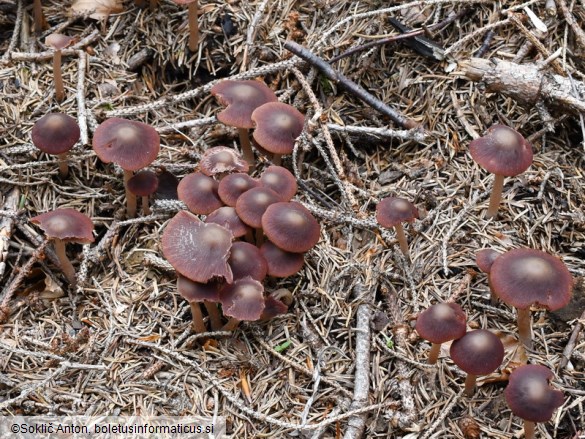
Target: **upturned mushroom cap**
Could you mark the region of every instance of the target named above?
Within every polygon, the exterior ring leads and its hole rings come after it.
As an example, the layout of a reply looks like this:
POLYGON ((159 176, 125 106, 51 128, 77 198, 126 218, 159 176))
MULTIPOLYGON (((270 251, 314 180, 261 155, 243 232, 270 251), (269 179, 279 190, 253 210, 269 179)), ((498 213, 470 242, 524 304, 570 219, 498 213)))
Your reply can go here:
POLYGON ((450 355, 454 363, 469 374, 478 375, 484 375, 494 372, 501 364, 504 357, 504 346, 498 337, 488 330, 480 329, 468 332, 460 338, 452 342, 450 349, 450 355))
POLYGON ((262 228, 262 217, 269 206, 280 201, 279 195, 270 189, 262 187, 257 187, 244 192, 238 199, 235 207, 239 217, 240 217, 243 222, 254 228, 262 228))
POLYGON ((521 309, 525 309, 535 305, 554 311, 567 305, 570 301, 574 281, 566 266, 559 258, 538 250, 523 248, 511 250, 501 255, 493 262, 490 272, 491 287, 495 294, 503 301, 508 304, 521 309))
POLYGON ((31 222, 38 225, 45 233, 48 238, 52 239, 54 238, 69 242, 86 243, 94 242, 93 232, 94 226, 90 218, 84 214, 73 209, 68 208, 64 208, 41 214, 30 219, 31 222))
POLYGON ((304 255, 301 253, 293 253, 284 251, 269 241, 267 241, 261 246, 260 251, 267 263, 267 273, 269 276, 282 278, 294 275, 301 269, 304 263, 304 255))
POLYGON ((259 320, 265 307, 264 295, 263 297, 264 287, 260 282, 249 277, 236 280, 233 284, 225 286, 220 293, 220 300, 224 315, 240 320, 249 321, 259 320))
POLYGON ((177 280, 177 290, 182 297, 189 302, 200 302, 204 301, 213 302, 219 302, 219 292, 223 286, 223 283, 215 281, 211 281, 207 283, 203 283, 195 282, 183 276, 178 275, 177 280))
POLYGON ((235 173, 226 176, 220 181, 218 189, 218 194, 220 198, 226 205, 234 207, 236 206, 237 199, 245 192, 255 187, 259 187, 261 183, 247 174, 241 173, 235 173))
POLYGON ((56 50, 60 50, 65 48, 72 44, 75 40, 74 36, 73 38, 66 35, 57 33, 52 33, 45 38, 45 44, 51 47, 56 50))
POLYGON ((42 117, 34 124, 31 134, 33 144, 40 150, 49 154, 62 154, 70 150, 80 138, 80 129, 75 119, 65 114, 59 113, 51 113, 42 117))
POLYGON ((141 196, 148 196, 152 194, 157 191, 158 185, 158 180, 157 176, 154 172, 150 171, 140 171, 130 178, 127 182, 127 187, 134 195, 141 196))
POLYGON ((260 106, 266 103, 278 101, 273 91, 262 82, 254 80, 232 81, 234 80, 224 80, 214 85, 211 90, 211 94, 215 96, 219 101, 226 108, 217 115, 218 120, 227 125, 239 128, 250 128, 254 127, 251 117, 253 111, 260 106))
POLYGON ((418 315, 415 328, 419 335, 432 343, 439 344, 462 337, 466 331, 466 315, 462 308, 456 303, 439 303, 429 307, 418 315))
POLYGON ((532 164, 533 158, 533 153, 531 144, 527 141, 515 130, 502 124, 496 124, 489 128, 484 136, 470 142, 469 149, 471 155, 474 161, 491 173, 498 175, 509 176, 514 176, 522 173, 532 164))
POLYGON ((278 202, 269 206, 262 217, 262 227, 266 235, 271 242, 285 251, 295 253, 302 253, 306 252, 315 246, 319 240, 320 236, 320 225, 310 212, 301 204, 297 202, 278 202))
POLYGON ((215 180, 199 172, 195 172, 187 175, 180 182, 177 189, 179 199, 185 203, 190 211, 196 214, 206 215, 223 206, 223 204, 219 198, 218 193, 218 182, 215 180))
POLYGON ((196 282, 206 283, 215 277, 223 278, 230 284, 233 280, 233 274, 227 261, 232 243, 232 234, 225 228, 216 224, 206 224, 202 222, 194 215, 185 211, 181 211, 169 221, 162 235, 162 248, 164 256, 173 267, 182 275, 196 282))
POLYGON ((260 177, 260 183, 263 187, 267 187, 273 190, 280 195, 282 201, 290 201, 297 192, 297 184, 296 179, 292 173, 285 168, 280 166, 269 166, 262 174, 260 177))
POLYGON ((230 255, 228 262, 232 270, 234 279, 240 279, 248 276, 256 280, 261 281, 266 277, 267 271, 267 265, 266 261, 258 248, 250 243, 240 241, 233 243, 230 255))
POLYGON ((504 391, 504 395, 509 407, 515 415, 527 421, 534 422, 546 422, 550 420, 555 409, 561 406, 565 400, 562 392, 551 388, 549 382, 553 375, 547 367, 539 365, 524 365, 515 369, 509 377, 509 383, 504 391))
POLYGON ((479 269, 483 272, 489 274, 493 263, 501 254, 493 249, 481 249, 476 254, 476 263, 479 269))
POLYGON ((205 220, 206 223, 213 223, 218 224, 226 228, 231 231, 235 239, 244 236, 251 228, 244 223, 243 223, 237 214, 235 208, 229 206, 225 206, 217 209, 208 215, 205 220))
POLYGON ((120 118, 112 118, 105 121, 98 126, 94 134, 92 145, 95 152, 100 159, 105 163, 113 162, 119 165, 123 169, 129 171, 136 171, 145 167, 152 163, 157 156, 160 149, 160 138, 157 131, 152 127, 143 123, 120 118))
POLYGON ((294 144, 296 139, 302 132, 304 124, 304 115, 295 108, 289 105, 278 102, 270 102, 259 107, 253 112, 251 117, 255 127, 253 135, 254 140, 264 149, 275 154, 291 154, 294 148, 294 144))
POLYGON ((403 222, 411 222, 419 217, 418 209, 412 203, 405 199, 397 197, 388 197, 381 200, 376 207, 376 217, 377 221, 381 226, 389 228, 397 225, 403 222))
POLYGON ((248 164, 234 149, 222 146, 218 146, 209 149, 203 154, 199 163, 200 169, 202 173, 208 176, 214 176, 219 174, 235 172, 239 172, 243 173, 248 172, 249 168, 248 164))

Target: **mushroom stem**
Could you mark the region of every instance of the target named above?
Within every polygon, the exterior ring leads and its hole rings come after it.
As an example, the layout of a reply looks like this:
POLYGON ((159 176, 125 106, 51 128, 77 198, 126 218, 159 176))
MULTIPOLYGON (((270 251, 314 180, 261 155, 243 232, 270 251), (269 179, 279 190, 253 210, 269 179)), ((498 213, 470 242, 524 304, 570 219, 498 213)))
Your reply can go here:
POLYGON ((66 153, 58 154, 59 162, 59 174, 62 179, 68 178, 67 177, 69 173, 68 162, 68 152, 64 152, 66 153))
POLYGON ((217 331, 221 329, 223 325, 222 320, 221 313, 220 313, 216 304, 208 301, 204 301, 204 305, 206 308, 208 313, 211 326, 212 330, 217 331))
POLYGON ((432 346, 430 352, 429 351, 428 362, 430 364, 435 364, 437 361, 440 351, 441 344, 433 343, 432 342, 432 346))
POLYGON ((255 169, 255 160, 251 145, 249 138, 249 130, 246 128, 238 128, 240 143, 242 149, 242 153, 243 157, 249 165, 249 174, 255 169))
POLYGON ((465 381, 465 385, 464 394, 469 397, 471 397, 474 393, 475 388, 476 384, 476 380, 477 376, 473 374, 468 374, 465 381))
POLYGON ((124 183, 126 196, 127 208, 127 218, 134 218, 136 215, 137 201, 136 197, 128 188, 128 182, 133 176, 133 171, 124 170, 124 183))
POLYGON ((275 154, 277 153, 273 154, 272 161, 273 165, 278 166, 282 165, 281 164, 281 160, 282 156, 281 154, 275 154))
POLYGON ((408 257, 409 253, 409 251, 407 241, 402 224, 396 224, 395 226, 396 236, 399 243, 400 248, 403 254, 408 257))
POLYGON ((235 330, 238 326, 240 322, 241 321, 235 318, 230 318, 226 324, 221 328, 223 332, 224 331, 231 331, 235 330))
POLYGON ((149 7, 151 12, 154 12, 156 8, 158 5, 158 0, 150 0, 149 7))
POLYGON ((245 240, 249 243, 251 244, 255 244, 254 234, 253 233, 252 229, 248 229, 245 236, 245 240))
POLYGON ((524 420, 524 425, 525 439, 533 439, 535 434, 535 423, 530 421, 524 420))
POLYGON ((264 233, 262 228, 257 228, 255 234, 255 238, 256 246, 259 247, 264 243, 264 233))
POLYGON ((486 216, 489 218, 496 216, 500 205, 503 188, 505 176, 496 174, 495 177, 489 205, 486 216))
POLYGON ((149 206, 149 196, 142 196, 142 208, 145 216, 151 214, 151 210, 149 206))
POLYGON ((517 322, 519 334, 519 337, 521 341, 527 349, 532 349, 531 321, 531 316, 530 307, 524 309, 517 309, 518 316, 517 317, 517 322))
POLYGON ((207 332, 206 326, 203 321, 203 315, 200 306, 199 302, 190 302, 190 306, 193 320, 192 324, 193 328, 196 333, 202 333, 207 332))
POLYGON ((43 14, 41 0, 34 0, 33 5, 33 14, 34 20, 35 32, 37 35, 41 33, 43 29, 45 20, 43 14))
POLYGON ((56 50, 54 54, 53 61, 53 68, 55 91, 55 97, 58 102, 62 102, 64 99, 64 89, 62 77, 61 67, 61 63, 62 57, 61 50, 56 50))
POLYGON ((65 276, 71 285, 75 285, 77 281, 76 279, 75 270, 72 264, 68 258, 66 254, 65 247, 65 243, 62 239, 54 238, 54 244, 55 252, 59 260, 60 265, 63 272, 65 276))
POLYGON ((199 40, 198 11, 198 0, 188 4, 188 12, 189 30, 190 32, 188 46, 191 51, 194 52, 198 51, 199 40))

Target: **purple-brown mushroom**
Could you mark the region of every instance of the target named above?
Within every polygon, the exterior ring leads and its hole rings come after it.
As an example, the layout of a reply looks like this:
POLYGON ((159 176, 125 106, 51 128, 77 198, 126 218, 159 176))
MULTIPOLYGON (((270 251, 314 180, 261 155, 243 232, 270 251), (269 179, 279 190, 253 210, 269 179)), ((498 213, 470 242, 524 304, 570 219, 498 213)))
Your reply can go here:
POLYGON ((405 199, 397 197, 388 197, 381 200, 376 207, 376 218, 378 223, 382 226, 388 228, 395 228, 397 238, 401 250, 404 255, 408 257, 409 251, 407 241, 402 224, 404 222, 412 222, 420 216, 417 208, 412 203, 405 199))
POLYGON ((223 206, 223 204, 218 195, 218 182, 212 178, 207 176, 200 172, 196 172, 186 175, 180 182, 177 189, 179 199, 184 202, 189 210, 196 214, 206 215, 223 206))
POLYGON ((251 229, 247 224, 243 223, 237 214, 235 208, 228 206, 224 206, 215 210, 208 215, 205 220, 206 223, 213 223, 218 224, 226 228, 233 234, 234 238, 239 238, 245 236, 250 239, 254 239, 251 235, 251 229))
POLYGON ((156 192, 158 185, 158 177, 154 172, 146 170, 144 171, 139 171, 128 180, 127 183, 128 190, 133 193, 133 194, 142 198, 142 208, 145 215, 149 215, 151 212, 149 205, 149 197, 156 192))
POLYGON ((260 175, 260 183, 263 187, 267 187, 273 190, 281 197, 281 201, 290 201, 296 193, 298 188, 296 179, 292 173, 285 168, 280 166, 270 166, 260 175))
POLYGON ((223 282, 211 281, 207 283, 203 283, 195 282, 183 276, 177 275, 177 290, 181 296, 189 302, 193 319, 193 328, 196 333, 202 333, 207 331, 203 318, 203 315, 199 303, 203 303, 208 312, 212 330, 220 330, 222 326, 221 314, 217 307, 219 300, 219 293, 223 286, 223 282))
POLYGON ((242 221, 256 230, 256 244, 261 245, 263 241, 262 217, 269 206, 280 201, 280 199, 276 193, 270 189, 262 187, 256 187, 243 193, 237 200, 235 208, 238 215, 242 221))
POLYGON ((235 207, 238 199, 243 193, 253 188, 261 186, 260 185, 259 181, 243 173, 236 173, 225 176, 220 182, 218 189, 218 194, 221 200, 228 206, 235 207))
POLYGON ((305 253, 316 245, 320 237, 320 225, 307 208, 297 202, 279 202, 269 205, 262 217, 262 227, 269 240, 275 245, 287 252, 298 253, 305 253))
POLYGON ((55 50, 53 60, 53 68, 55 91, 55 97, 58 102, 63 101, 65 96, 61 69, 62 55, 62 50, 72 44, 75 40, 75 38, 56 33, 52 33, 46 37, 45 42, 46 44, 55 50))
POLYGON ((250 277, 245 277, 235 281, 231 284, 224 287, 220 293, 220 298, 224 315, 230 318, 228 322, 224 325, 223 330, 233 330, 238 326, 241 321, 255 321, 260 319, 265 308, 264 291, 263 285, 258 281, 250 277))
POLYGON ((249 165, 234 149, 222 146, 218 146, 209 149, 204 152, 199 163, 200 169, 203 174, 212 177, 216 176, 220 178, 230 173, 247 173, 249 169, 249 165))
POLYGON ((267 264, 267 273, 269 276, 282 278, 294 275, 301 269, 304 263, 304 255, 301 253, 297 253, 287 252, 269 241, 265 241, 261 246, 260 251, 264 258, 267 264))
POLYGON ((497 303, 497 297, 492 289, 491 282, 489 274, 491 270, 491 267, 496 258, 500 256, 500 253, 492 249, 481 249, 476 254, 476 263, 479 269, 483 272, 487 274, 488 284, 490 291, 491 300, 491 304, 494 305, 497 303))
POLYGON ((250 243, 239 241, 232 244, 230 256, 228 262, 232 270, 234 280, 246 277, 250 277, 258 281, 263 281, 267 273, 267 263, 264 257, 258 248, 250 243))

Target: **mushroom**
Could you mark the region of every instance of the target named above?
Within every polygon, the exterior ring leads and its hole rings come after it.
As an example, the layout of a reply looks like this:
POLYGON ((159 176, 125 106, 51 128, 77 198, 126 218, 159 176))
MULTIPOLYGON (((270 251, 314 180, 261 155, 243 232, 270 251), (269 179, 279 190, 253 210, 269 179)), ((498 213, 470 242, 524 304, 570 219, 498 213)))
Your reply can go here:
POLYGON ((221 329, 222 325, 221 313, 219 311, 216 304, 219 300, 219 292, 224 285, 219 282, 213 281, 206 283, 201 283, 195 282, 183 276, 177 275, 177 289, 180 295, 189 302, 193 319, 193 328, 196 333, 202 333, 207 331, 199 303, 203 303, 208 312, 212 329, 217 330, 221 329))
POLYGON ((494 184, 487 213, 487 218, 494 217, 497 213, 501 199, 505 176, 515 176, 521 174, 532 164, 533 156, 532 146, 526 139, 515 130, 504 125, 496 124, 487 130, 485 136, 473 140, 468 147, 473 160, 489 172, 495 174, 494 184))
POLYGON ((265 321, 269 320, 279 315, 285 314, 288 310, 288 306, 284 303, 271 295, 265 297, 265 307, 261 315, 260 320, 265 321))
POLYGON ((65 247, 66 243, 71 242, 87 244, 94 241, 93 232, 94 226, 90 218, 74 209, 65 208, 55 210, 41 214, 30 219, 31 222, 38 225, 45 233, 48 239, 53 240, 53 244, 63 272, 71 285, 75 285, 77 281, 74 268, 67 256, 65 247))
POLYGON ((61 50, 72 44, 75 40, 75 38, 57 33, 52 33, 46 37, 45 44, 51 47, 55 50, 53 58, 53 68, 55 91, 55 97, 58 102, 63 101, 65 96, 61 70, 61 65, 62 55, 61 50))
POLYGON ((247 173, 249 169, 249 165, 234 149, 222 146, 218 146, 209 149, 204 152, 199 163, 200 169, 203 174, 211 177, 218 176, 220 178, 232 172, 247 173))
POLYGON ((206 215, 223 206, 223 204, 218 195, 218 182, 212 178, 207 176, 200 172, 196 172, 186 175, 180 182, 177 189, 179 199, 185 203, 190 211, 196 214, 206 215))
POLYGON ((491 282, 489 274, 491 270, 491 267, 496 258, 500 256, 500 253, 492 249, 481 249, 476 254, 476 263, 479 269, 483 272, 487 274, 489 289, 490 287, 491 304, 494 305, 497 303, 497 297, 492 289, 491 282))
POLYGON ((504 395, 508 405, 513 413, 524 420, 524 431, 526 439, 533 439, 535 431, 535 423, 540 422, 549 422, 555 409, 561 406, 564 402, 564 397, 562 392, 551 388, 549 382, 554 375, 547 367, 540 365, 524 365, 515 369, 509 376, 509 383, 504 391, 504 395))
POLYGON ((65 114, 59 113, 49 113, 38 120, 33 126, 31 134, 33 144, 40 150, 48 154, 58 155, 59 159, 59 173, 62 178, 66 178, 69 172, 68 163, 68 151, 71 150, 80 138, 80 129, 75 119, 65 114))
POLYGON ((224 325, 223 330, 234 330, 241 321, 255 321, 260 319, 265 307, 265 303, 263 294, 264 288, 260 282, 248 276, 237 280, 233 284, 227 285, 220 291, 220 299, 224 315, 230 317, 229 321, 224 325))
POLYGON ((177 4, 184 5, 188 5, 188 12, 189 34, 188 46, 191 52, 198 52, 199 38, 198 11, 198 0, 172 0, 177 4))
POLYGON ((127 183, 128 190, 134 194, 134 195, 142 197, 142 208, 145 215, 149 215, 151 211, 149 207, 149 196, 155 193, 158 187, 158 179, 156 173, 146 170, 144 171, 139 171, 128 180, 127 183))
POLYGON ((180 211, 169 221, 162 235, 162 250, 165 257, 178 273, 196 282, 206 283, 215 278, 224 278, 227 283, 231 283, 233 279, 233 274, 228 262, 233 236, 230 231, 220 225, 204 223, 191 213, 186 211, 180 211))
POLYGON ((297 192, 297 184, 296 179, 292 173, 285 168, 280 166, 270 166, 260 175, 260 183, 263 187, 267 187, 275 191, 281 197, 281 201, 290 201, 297 192))
POLYGON ((461 337, 466 333, 466 315, 462 308, 456 303, 439 303, 429 307, 418 315, 415 328, 419 335, 426 340, 431 342, 432 344, 428 359, 428 364, 435 364, 438 358, 440 351, 441 344, 461 337))
POLYGON ((320 227, 318 222, 309 211, 301 204, 297 202, 278 202, 269 206, 262 217, 262 227, 266 235, 271 242, 286 252, 299 253, 305 253, 316 245, 320 237, 320 227))
POLYGON ((255 187, 261 186, 259 182, 248 175, 243 173, 236 173, 225 176, 220 182, 218 189, 218 194, 220 198, 226 205, 234 207, 236 206, 237 199, 245 192, 255 187))
POLYGON ((232 270, 234 280, 246 277, 250 277, 261 282, 266 277, 267 271, 267 263, 264 257, 256 246, 246 242, 239 241, 232 244, 230 256, 228 262, 232 270))
POLYGON ((394 227, 399 245, 403 254, 408 257, 409 252, 408 245, 402 224, 402 222, 412 222, 420 216, 417 208, 412 203, 405 199, 396 197, 388 197, 381 200, 376 207, 376 217, 377 221, 381 226, 389 228, 394 227))
POLYGON ((127 216, 131 218, 136 215, 136 196, 128 189, 127 182, 133 176, 133 172, 141 169, 152 163, 157 156, 160 149, 160 138, 158 132, 152 127, 143 123, 120 118, 112 118, 105 121, 96 128, 94 135, 92 145, 95 152, 102 162, 107 163, 113 162, 119 165, 124 171, 124 183, 126 192, 127 208, 127 216))
POLYGON ((46 20, 43 13, 41 0, 33 0, 33 15, 35 32, 38 36, 47 26, 46 20))
POLYGON ((496 370, 502 363, 504 356, 504 347, 500 339, 494 334, 488 330, 478 329, 467 333, 453 342, 450 348, 450 355, 454 363, 467 373, 464 393, 468 396, 472 396, 474 392, 477 375, 486 375, 496 370))
MULTIPOLYGON (((224 206, 215 210, 208 215, 205 220, 205 223, 214 223, 222 226, 229 230, 233 234, 234 238, 239 238, 251 234, 251 228, 241 221, 234 207, 224 206)), ((251 239, 251 236, 247 237, 251 239)))
POLYGON ((259 107, 252 113, 251 118, 254 124, 255 128, 253 135, 254 140, 266 151, 273 153, 272 161, 274 165, 280 165, 282 155, 292 153, 295 141, 302 132, 304 124, 304 115, 295 108, 287 104, 276 102, 269 102, 259 107))
POLYGON ((301 253, 295 253, 287 252, 269 241, 265 241, 261 246, 260 251, 267 264, 267 273, 269 276, 282 278, 290 276, 297 273, 302 267, 304 263, 304 255, 301 253))
POLYGON ((217 115, 217 119, 224 124, 238 128, 240 141, 244 158, 248 163, 253 171, 254 167, 254 155, 250 145, 249 134, 249 129, 255 127, 251 117, 254 110, 260 106, 269 102, 276 102, 277 98, 273 91, 263 82, 254 80, 235 81, 231 80, 224 80, 217 83, 212 87, 211 92, 219 101, 226 108, 217 115))
POLYGON ((553 311, 566 306, 570 301, 574 281, 566 266, 560 259, 542 251, 525 248, 520 248, 508 251, 497 258, 491 266, 490 273, 491 286, 496 296, 506 303, 517 308, 518 312, 518 326, 520 339, 529 350, 532 346, 530 306, 535 305, 553 311))
POLYGON ((269 206, 280 201, 279 195, 270 189, 262 187, 256 187, 243 193, 237 200, 235 208, 238 215, 242 221, 256 230, 256 244, 261 245, 263 240, 262 223, 262 217, 269 206))

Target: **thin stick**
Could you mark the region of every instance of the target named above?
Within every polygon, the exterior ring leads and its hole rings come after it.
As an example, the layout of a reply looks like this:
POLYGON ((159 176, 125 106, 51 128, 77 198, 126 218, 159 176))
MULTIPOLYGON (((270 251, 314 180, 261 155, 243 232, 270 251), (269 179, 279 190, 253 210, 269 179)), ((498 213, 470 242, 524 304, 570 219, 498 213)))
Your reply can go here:
POLYGON ((15 49, 18 43, 18 39, 20 35, 21 30, 21 26, 23 19, 23 4, 24 0, 17 0, 17 12, 14 26, 12 35, 7 49, 0 60, 3 64, 4 63, 9 60, 11 54, 15 49))
MULTIPOLYGON (((0 223, 0 280, 3 276, 6 269, 6 262, 8 254, 9 243, 15 223, 18 219, 17 215, 6 215, 1 218, 0 223)), ((4 205, 2 207, 7 211, 13 212, 16 214, 20 197, 20 190, 18 187, 14 187, 7 195, 4 201, 4 205)))
POLYGON ((80 130, 80 139, 83 146, 89 144, 89 140, 86 113, 85 96, 86 91, 85 86, 85 78, 87 62, 87 55, 85 51, 80 50, 77 51, 78 57, 78 65, 77 88, 76 94, 78 111, 78 123, 80 130))
POLYGON ((496 216, 498 212, 499 207, 503 190, 504 180, 505 177, 502 175, 495 175, 494 182, 490 198, 489 206, 486 215, 487 218, 492 218, 496 216))
POLYGON ((572 332, 569 340, 566 346, 563 351, 563 356, 561 359, 559 366, 561 369, 565 368, 571 356, 576 344, 579 335, 583 327, 580 320, 585 320, 585 312, 584 310, 580 317, 576 322, 575 326, 572 332))
POLYGON ((326 61, 320 58, 304 47, 292 41, 288 41, 284 43, 284 47, 310 64, 318 68, 326 77, 340 85, 353 95, 363 101, 404 128, 410 129, 419 126, 417 122, 404 116, 375 97, 360 86, 332 68, 326 61))
POLYGON ((246 41, 245 43, 241 66, 241 72, 247 70, 248 66, 248 60, 249 50, 253 43, 255 38, 258 25, 260 20, 263 15, 269 0, 263 0, 257 8, 255 13, 247 29, 246 41))
POLYGON ((577 41, 583 51, 585 48, 585 32, 577 22, 569 10, 565 0, 556 0, 557 5, 561 10, 566 21, 574 32, 577 41))

